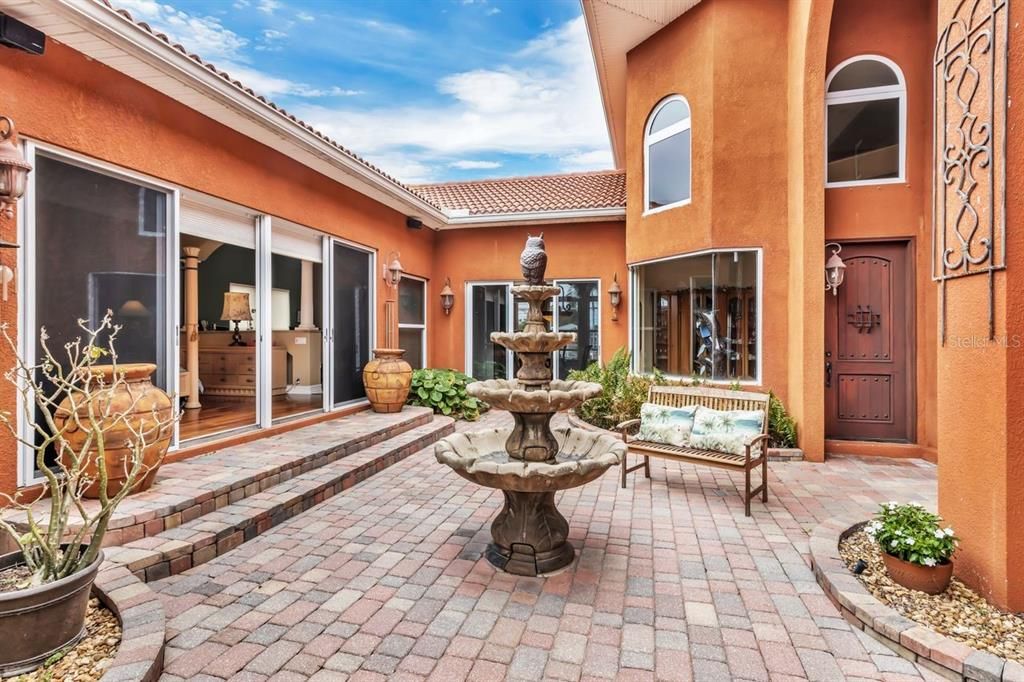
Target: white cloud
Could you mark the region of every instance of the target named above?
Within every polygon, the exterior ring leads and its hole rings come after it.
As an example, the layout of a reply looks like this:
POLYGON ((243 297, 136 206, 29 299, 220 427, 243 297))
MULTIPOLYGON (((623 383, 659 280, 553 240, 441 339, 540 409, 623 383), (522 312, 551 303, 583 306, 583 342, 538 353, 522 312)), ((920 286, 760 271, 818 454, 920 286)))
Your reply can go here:
POLYGON ((600 170, 613 168, 613 156, 610 148, 606 149, 597 149, 585 152, 570 153, 559 157, 558 161, 561 168, 566 171, 600 170))
POLYGON ((288 34, 282 31, 271 29, 265 29, 262 33, 263 37, 268 40, 278 40, 287 37, 288 34))
POLYGON ((303 11, 301 11, 296 14, 296 17, 300 20, 306 22, 313 22, 315 19, 314 15, 303 11))
POLYGON ((558 156, 563 164, 580 170, 609 157, 607 133, 582 16, 538 36, 501 67, 455 73, 440 80, 437 89, 449 99, 433 106, 420 104, 363 110, 307 105, 298 109, 302 117, 340 142, 371 159, 396 176, 407 180, 398 166, 390 166, 391 160, 408 159, 410 149, 417 150, 416 164, 435 164, 476 154, 501 153, 558 156))
POLYGON ((501 9, 497 7, 493 7, 488 9, 485 13, 486 15, 491 16, 501 13, 501 9))
POLYGON ((257 7, 258 11, 268 14, 272 14, 281 7, 281 3, 276 0, 258 0, 257 7))
POLYGON ((477 169, 495 169, 502 166, 501 162, 477 160, 458 160, 449 163, 448 166, 454 168, 466 170, 477 169))

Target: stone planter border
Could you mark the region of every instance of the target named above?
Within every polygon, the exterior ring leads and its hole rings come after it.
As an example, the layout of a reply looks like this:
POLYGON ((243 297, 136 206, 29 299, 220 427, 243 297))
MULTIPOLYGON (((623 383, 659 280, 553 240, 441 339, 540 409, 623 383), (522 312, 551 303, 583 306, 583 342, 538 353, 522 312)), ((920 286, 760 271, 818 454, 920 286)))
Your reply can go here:
MULTIPOLYGON (((769 461, 777 462, 794 461, 804 461, 804 454, 801 448, 768 448, 768 453, 769 461)), ((577 416, 575 411, 571 410, 566 413, 569 423, 572 427, 612 434, 618 438, 619 434, 593 425, 586 422, 577 416)))
POLYGON ((1024 682, 1024 665, 968 646, 907 618, 875 597, 846 567, 838 551, 841 541, 864 526, 866 520, 843 516, 830 519, 815 528, 809 540, 811 565, 816 579, 847 621, 900 655, 950 680, 973 680, 987 682, 1024 682))
POLYGON ((122 636, 114 661, 102 676, 103 682, 155 682, 161 675, 164 661, 165 633, 165 612, 158 596, 124 566, 107 562, 101 567, 93 587, 93 593, 103 604, 115 614, 121 624, 122 636))

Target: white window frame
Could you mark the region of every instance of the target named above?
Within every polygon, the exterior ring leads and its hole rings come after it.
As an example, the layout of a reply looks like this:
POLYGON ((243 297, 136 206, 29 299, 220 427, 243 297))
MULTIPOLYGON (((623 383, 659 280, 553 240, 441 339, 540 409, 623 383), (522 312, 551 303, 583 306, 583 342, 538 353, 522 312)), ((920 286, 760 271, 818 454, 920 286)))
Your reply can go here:
MULTIPOLYGON (((429 280, 418 276, 402 273, 402 281, 408 279, 423 283, 423 324, 405 323, 399 321, 398 326, 399 330, 404 329, 416 329, 421 331, 421 356, 423 363, 423 368, 429 367, 427 332, 429 306, 428 301, 429 280)), ((400 305, 397 315, 400 321, 401 316, 400 305)), ((399 291, 401 286, 401 281, 399 285, 399 291)))
MULTIPOLYGON (((37 153, 77 167, 162 192, 167 194, 165 248, 165 331, 173 338, 165 340, 163 361, 167 378, 167 393, 177 395, 179 391, 178 381, 179 329, 177 318, 178 302, 177 279, 179 256, 178 226, 180 195, 180 188, 149 176, 33 139, 22 137, 23 155, 34 167, 38 167, 37 153)), ((32 365, 36 362, 36 336, 37 332, 35 300, 30 294, 35 291, 36 273, 36 173, 29 173, 24 196, 19 200, 17 214, 18 243, 22 245, 17 254, 18 292, 26 292, 19 298, 18 353, 32 365)), ((18 443, 16 484, 21 487, 38 484, 44 478, 35 476, 34 451, 25 444, 18 443)), ((29 417, 22 402, 17 400, 17 418, 22 438, 29 434, 29 417)), ((168 449, 172 451, 179 449, 177 423, 168 449)))
POLYGON ((651 215, 692 203, 693 156, 692 151, 693 142, 692 125, 692 109, 687 99, 683 95, 675 94, 663 99, 654 107, 645 122, 644 133, 644 206, 643 216, 651 215), (649 208, 650 171, 649 166, 649 152, 651 145, 688 130, 691 131, 689 148, 687 152, 689 156, 689 167, 687 197, 679 201, 654 208, 649 208), (687 107, 690 112, 689 116, 653 134, 649 132, 651 126, 658 113, 667 105, 674 101, 682 101, 687 107))
MULTIPOLYGON (((753 379, 741 380, 737 383, 746 386, 763 386, 764 358, 763 354, 764 296, 764 253, 762 247, 739 247, 735 248, 714 248, 679 254, 629 264, 629 299, 630 303, 629 316, 629 349, 631 353, 631 369, 635 374, 651 375, 640 370, 641 332, 643 301, 637 298, 640 287, 640 268, 647 265, 693 257, 715 254, 747 253, 752 252, 756 254, 757 314, 756 330, 757 336, 757 376, 753 379)), ((728 386, 734 384, 735 380, 727 379, 709 380, 703 380, 711 385, 728 386)), ((676 380, 689 378, 689 375, 678 375, 664 374, 668 378, 676 380)))
MULTIPOLYGON (((579 278, 563 278, 553 280, 553 285, 558 286, 564 283, 584 283, 597 282, 597 357, 599 363, 602 357, 601 352, 603 346, 602 305, 601 299, 603 290, 602 281, 599 277, 583 277, 579 278)), ((556 295, 553 304, 553 331, 558 331, 560 327, 560 295, 556 295)), ((560 373, 560 351, 555 351, 553 355, 552 365, 553 377, 557 379, 560 373)), ((577 329, 577 349, 580 343, 579 335, 582 331, 577 329)))
MULTIPOLYGON (((474 318, 472 288, 476 286, 504 286, 506 299, 506 325, 508 330, 515 331, 515 314, 514 297, 511 291, 514 282, 507 280, 476 280, 478 281, 466 281, 464 293, 466 304, 466 313, 464 323, 464 351, 465 373, 469 376, 474 377, 472 370, 473 352, 472 322, 474 318)), ((513 352, 506 348, 506 375, 504 379, 513 379, 514 357, 513 352)))
POLYGON ((837 188, 906 183, 906 118, 906 85, 903 73, 899 66, 892 60, 882 56, 873 54, 863 54, 846 59, 833 68, 825 82, 824 137, 824 151, 823 158, 826 188, 837 188), (898 177, 830 182, 828 176, 829 106, 840 104, 848 104, 890 99, 898 99, 899 121, 899 168, 898 177), (876 61, 890 68, 898 80, 897 85, 853 89, 831 93, 829 88, 834 78, 842 69, 858 61, 876 61))

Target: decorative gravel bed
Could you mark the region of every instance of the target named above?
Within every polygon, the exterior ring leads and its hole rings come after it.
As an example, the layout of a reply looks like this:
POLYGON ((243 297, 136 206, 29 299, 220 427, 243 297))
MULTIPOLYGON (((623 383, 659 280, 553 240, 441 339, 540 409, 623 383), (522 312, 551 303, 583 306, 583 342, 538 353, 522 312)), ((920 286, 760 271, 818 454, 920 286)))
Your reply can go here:
POLYGON ((851 569, 862 558, 868 567, 857 577, 875 597, 907 617, 955 640, 1002 657, 1024 663, 1024 614, 1012 614, 999 610, 954 577, 946 592, 934 596, 902 587, 891 580, 886 571, 879 546, 862 530, 851 534, 840 544, 839 551, 847 567, 851 569))
POLYGON ((47 664, 33 672, 10 678, 11 682, 43 681, 48 682, 94 682, 100 679, 114 660, 121 640, 121 629, 117 617, 94 597, 90 599, 86 622, 86 634, 74 647, 54 655, 47 664))

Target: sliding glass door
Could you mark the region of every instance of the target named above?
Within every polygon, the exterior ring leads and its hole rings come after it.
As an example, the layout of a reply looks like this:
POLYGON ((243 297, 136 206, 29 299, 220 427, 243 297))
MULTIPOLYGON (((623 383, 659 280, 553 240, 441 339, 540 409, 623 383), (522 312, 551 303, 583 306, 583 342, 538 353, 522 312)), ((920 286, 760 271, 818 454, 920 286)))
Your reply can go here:
POLYGON ((574 370, 581 370, 600 359, 600 336, 599 319, 600 297, 598 280, 580 280, 576 281, 555 281, 560 290, 555 307, 555 326, 559 332, 570 332, 578 334, 576 342, 559 350, 556 356, 556 378, 567 379, 570 372, 574 370))
POLYGON ((331 248, 332 263, 331 310, 333 317, 332 324, 333 404, 337 406, 366 398, 362 380, 362 369, 370 358, 372 339, 372 293, 373 257, 372 253, 335 241, 331 248))
POLYGON ((510 298, 510 283, 499 283, 495 284, 469 284, 470 309, 467 316, 469 331, 468 335, 467 373, 479 380, 509 378, 511 354, 503 347, 492 342, 489 335, 493 332, 507 332, 512 326, 510 298))

